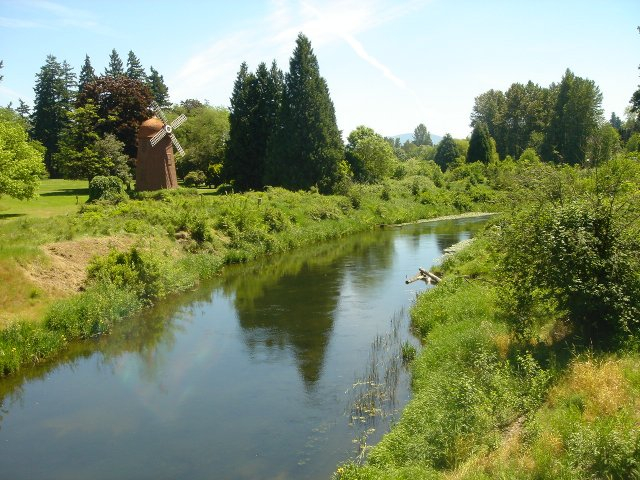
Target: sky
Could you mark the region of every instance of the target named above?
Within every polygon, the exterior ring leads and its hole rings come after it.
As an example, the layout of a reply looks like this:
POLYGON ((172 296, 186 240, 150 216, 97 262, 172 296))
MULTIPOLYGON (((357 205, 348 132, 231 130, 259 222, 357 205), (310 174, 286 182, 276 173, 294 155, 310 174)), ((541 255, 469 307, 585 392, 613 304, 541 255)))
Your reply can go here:
POLYGON ((234 0, 127 0, 0 0, 0 58, 4 63, 0 85, 0 105, 17 104, 19 97, 32 106, 36 76, 49 54, 70 63, 78 74, 87 54, 98 75, 103 72, 114 47, 124 62, 132 49, 148 72, 151 65, 163 76, 173 103, 192 98, 228 108, 234 81, 243 60, 254 71, 261 61, 270 65, 274 59, 285 73, 300 31, 309 38, 334 103, 338 125, 345 137, 359 125, 366 125, 386 137, 411 132, 422 122, 432 134, 463 138, 470 134, 469 120, 475 97, 491 89, 506 91, 512 83, 531 81, 545 87, 560 80, 568 67, 575 75, 595 81, 603 95, 603 108, 607 120, 613 111, 624 120, 625 109, 640 82, 638 66, 640 62, 640 0, 234 0))

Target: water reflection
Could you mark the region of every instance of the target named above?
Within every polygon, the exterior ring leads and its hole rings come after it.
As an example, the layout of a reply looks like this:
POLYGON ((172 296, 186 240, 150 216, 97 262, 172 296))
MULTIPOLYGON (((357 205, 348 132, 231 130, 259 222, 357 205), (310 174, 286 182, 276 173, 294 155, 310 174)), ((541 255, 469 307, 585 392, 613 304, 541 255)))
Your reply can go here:
POLYGON ((234 294, 234 304, 247 349, 255 358, 268 360, 271 356, 280 357, 288 351, 292 352, 302 379, 307 389, 311 390, 319 379, 324 365, 325 352, 331 336, 336 308, 342 292, 346 270, 358 263, 358 285, 363 288, 372 287, 381 277, 370 272, 387 267, 392 260, 393 244, 391 237, 384 238, 381 242, 379 231, 322 245, 311 253, 307 250, 259 262, 255 266, 230 269, 226 272, 223 283, 225 292, 234 294), (348 256, 353 260, 346 262, 342 259, 348 256), (371 244, 376 244, 377 248, 371 249, 371 244))

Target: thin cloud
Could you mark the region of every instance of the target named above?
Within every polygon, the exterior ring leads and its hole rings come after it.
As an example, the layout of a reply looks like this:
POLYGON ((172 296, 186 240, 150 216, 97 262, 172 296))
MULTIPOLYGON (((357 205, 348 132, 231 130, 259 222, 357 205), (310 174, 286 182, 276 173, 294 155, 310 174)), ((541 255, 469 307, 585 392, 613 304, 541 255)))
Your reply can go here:
POLYGON ((392 72, 390 68, 369 52, 355 36, 408 14, 424 5, 427 0, 416 0, 399 3, 388 0, 369 2, 336 0, 322 3, 321 9, 306 0, 272 0, 269 14, 258 21, 247 23, 242 29, 226 34, 224 39, 215 41, 187 60, 172 79, 171 91, 176 98, 182 98, 184 94, 199 94, 206 88, 212 88, 217 81, 235 77, 241 62, 246 61, 252 69, 257 62, 275 60, 281 65, 285 64, 290 54, 292 44, 299 32, 304 32, 316 47, 343 41, 355 52, 357 56, 377 70, 399 88, 407 88, 405 82, 392 72))
POLYGON ((20 4, 21 8, 29 10, 29 21, 21 18, 0 17, 0 26, 6 28, 29 29, 48 29, 77 28, 94 32, 106 34, 111 33, 109 29, 99 24, 95 15, 90 11, 68 7, 57 3, 45 0, 34 0, 20 4))

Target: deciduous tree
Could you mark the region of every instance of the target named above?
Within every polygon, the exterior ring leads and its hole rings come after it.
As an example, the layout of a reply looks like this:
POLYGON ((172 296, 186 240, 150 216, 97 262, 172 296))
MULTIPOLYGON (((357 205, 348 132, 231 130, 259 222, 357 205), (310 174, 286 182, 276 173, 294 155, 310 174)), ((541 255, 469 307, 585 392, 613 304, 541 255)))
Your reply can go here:
POLYGON ((118 140, 124 143, 124 151, 130 158, 135 158, 137 150, 137 133, 140 123, 151 116, 149 106, 153 98, 148 86, 141 82, 122 75, 117 77, 103 76, 85 85, 85 89, 78 97, 78 106, 82 107, 91 101, 96 106, 98 115, 101 121, 97 125, 97 133, 102 137, 109 133, 114 134, 118 140))
POLYGON ((446 134, 438 144, 434 160, 436 164, 440 166, 443 171, 453 164, 460 155, 459 147, 456 142, 450 134, 446 134))
POLYGON ((421 123, 414 130, 413 139, 413 143, 417 146, 425 145, 429 146, 433 145, 430 135, 425 125, 421 123))
POLYGON ((29 141, 27 133, 19 123, 4 120, 0 120, 0 196, 5 195, 20 199, 28 199, 34 197, 41 177, 46 173, 43 161, 43 149, 34 142, 29 141))

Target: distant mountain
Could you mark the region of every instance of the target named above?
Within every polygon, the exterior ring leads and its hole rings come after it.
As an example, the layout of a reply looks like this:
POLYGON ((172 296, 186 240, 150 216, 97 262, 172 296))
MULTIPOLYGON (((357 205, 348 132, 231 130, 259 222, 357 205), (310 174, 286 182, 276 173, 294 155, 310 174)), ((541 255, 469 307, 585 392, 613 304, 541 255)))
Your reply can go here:
MULTIPOLYGON (((399 139, 401 144, 403 144, 407 141, 412 141, 413 139, 413 133, 403 133, 405 134, 394 135, 389 138, 397 138, 399 139)), ((430 133, 430 136, 432 141, 434 145, 438 144, 442 138, 442 136, 437 135, 430 133)))

